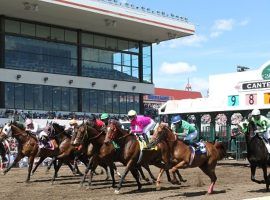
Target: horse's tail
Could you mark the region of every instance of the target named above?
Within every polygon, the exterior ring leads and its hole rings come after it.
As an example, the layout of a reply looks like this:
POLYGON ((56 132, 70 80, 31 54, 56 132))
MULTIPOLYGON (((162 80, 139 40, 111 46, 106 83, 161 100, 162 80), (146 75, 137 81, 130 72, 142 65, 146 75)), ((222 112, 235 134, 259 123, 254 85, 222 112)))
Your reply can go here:
POLYGON ((214 145, 217 150, 218 154, 218 160, 222 160, 226 155, 226 148, 223 143, 219 142, 215 142, 214 145))

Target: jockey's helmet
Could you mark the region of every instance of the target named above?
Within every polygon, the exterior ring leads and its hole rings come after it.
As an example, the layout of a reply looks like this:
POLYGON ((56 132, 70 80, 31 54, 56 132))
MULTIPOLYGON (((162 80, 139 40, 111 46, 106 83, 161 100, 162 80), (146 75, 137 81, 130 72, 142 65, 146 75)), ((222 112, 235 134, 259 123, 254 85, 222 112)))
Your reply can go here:
POLYGON ((71 126, 77 124, 77 121, 75 119, 72 119, 72 121, 71 119, 69 123, 71 126))
POLYGON ((175 124, 182 121, 182 119, 180 115, 175 115, 177 116, 172 117, 172 123, 175 124))
POLYGON ((93 114, 92 113, 89 117, 89 121, 95 121, 96 120, 96 116, 93 114))
POLYGON ((137 114, 135 110, 130 110, 128 113, 129 118, 130 117, 138 115, 137 114))
POLYGON ((27 126, 33 123, 32 119, 27 118, 25 122, 26 127, 27 126))
POLYGON ((251 116, 256 116, 260 115, 260 110, 258 109, 253 109, 251 114, 253 115, 251 116))
POLYGON ((136 118, 135 117, 137 116, 137 114, 135 110, 130 110, 128 113, 128 117, 129 121, 134 121, 132 120, 136 118))
POLYGON ((108 113, 102 113, 101 118, 99 119, 104 120, 108 118, 109 118, 109 117, 108 113))

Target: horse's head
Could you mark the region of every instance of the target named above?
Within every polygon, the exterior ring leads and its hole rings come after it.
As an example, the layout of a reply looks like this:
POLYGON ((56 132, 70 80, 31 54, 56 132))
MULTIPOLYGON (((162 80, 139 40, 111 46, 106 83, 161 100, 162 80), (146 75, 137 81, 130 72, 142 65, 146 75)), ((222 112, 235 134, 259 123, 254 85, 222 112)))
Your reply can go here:
POLYGON ((87 133, 87 125, 83 123, 84 124, 79 125, 74 128, 74 134, 73 134, 71 142, 73 146, 78 146, 82 144, 85 137, 86 137, 87 133))
POLYGON ((109 143, 113 140, 114 140, 119 137, 120 137, 120 136, 122 132, 121 129, 122 131, 121 125, 118 121, 114 120, 111 120, 109 123, 109 124, 107 128, 107 132, 104 142, 105 144, 109 143))
POLYGON ((152 137, 157 140, 156 141, 160 142, 158 141, 169 139, 167 138, 171 137, 172 133, 168 126, 166 125, 168 124, 161 123, 158 127, 154 132, 153 136, 152 137))
POLYGON ((246 135, 247 136, 251 138, 255 136, 256 134, 256 126, 254 122, 253 121, 249 121, 246 135))
POLYGON ((0 135, 0 141, 2 141, 6 139, 7 139, 7 138, 12 136, 12 130, 11 123, 9 123, 5 124, 5 125, 2 129, 0 135))

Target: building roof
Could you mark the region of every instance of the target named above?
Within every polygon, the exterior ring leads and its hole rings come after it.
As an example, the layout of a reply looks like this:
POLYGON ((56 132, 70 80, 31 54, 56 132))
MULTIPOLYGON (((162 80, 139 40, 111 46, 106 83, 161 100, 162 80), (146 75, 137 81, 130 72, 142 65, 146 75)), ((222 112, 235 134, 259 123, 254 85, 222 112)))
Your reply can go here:
POLYGON ((196 28, 191 23, 187 22, 186 18, 179 17, 177 18, 172 14, 169 15, 163 12, 154 12, 149 9, 141 7, 136 7, 131 4, 121 4, 116 0, 35 0, 1 0, 0 15, 37 21, 51 24, 64 26, 109 35, 153 43, 169 40, 194 34, 196 28))
POLYGON ((159 88, 155 88, 155 95, 172 96, 174 100, 189 99, 202 98, 202 94, 200 92, 192 91, 179 90, 173 89, 159 88))

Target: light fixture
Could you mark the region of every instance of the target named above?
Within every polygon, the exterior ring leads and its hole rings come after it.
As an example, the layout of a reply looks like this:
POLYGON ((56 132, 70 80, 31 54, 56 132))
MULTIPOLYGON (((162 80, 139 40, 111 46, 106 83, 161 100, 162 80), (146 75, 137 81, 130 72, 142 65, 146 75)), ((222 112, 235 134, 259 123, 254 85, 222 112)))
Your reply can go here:
POLYGON ((117 24, 118 23, 114 20, 108 19, 103 20, 105 21, 105 26, 107 27, 111 27, 115 28, 117 24))
POLYGON ((96 82, 93 82, 91 84, 93 88, 96 84, 96 82))
POLYGON ((132 87, 133 92, 136 88, 136 86, 132 86, 132 87))
POLYGON ((73 80, 69 80, 69 84, 72 84, 73 82, 73 80))
POLYGON ((38 4, 26 2, 21 3, 23 4, 24 10, 29 11, 31 11, 38 12, 39 10, 38 4))
POLYGON ((158 38, 156 38, 155 41, 156 44, 158 45, 160 42, 158 38))
POLYGON ((48 81, 48 77, 44 77, 43 79, 45 83, 48 81))
POLYGON ((19 74, 17 74, 16 78, 18 81, 21 77, 21 75, 19 74))
POLYGON ((117 86, 117 84, 114 84, 113 86, 114 90, 117 86))

